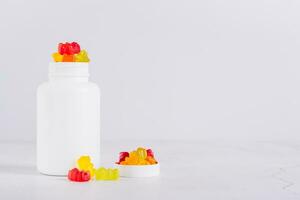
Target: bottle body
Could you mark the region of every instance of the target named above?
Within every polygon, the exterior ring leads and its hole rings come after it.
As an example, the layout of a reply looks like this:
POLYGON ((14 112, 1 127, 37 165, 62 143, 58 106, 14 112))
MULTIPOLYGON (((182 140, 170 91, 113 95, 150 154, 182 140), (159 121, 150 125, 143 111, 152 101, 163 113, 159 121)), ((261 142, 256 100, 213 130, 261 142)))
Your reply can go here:
POLYGON ((100 92, 97 85, 89 82, 86 77, 76 76, 55 76, 47 82, 40 85, 37 92, 37 167, 40 172, 44 174, 55 175, 66 175, 69 169, 76 166, 75 160, 82 155, 90 155, 95 165, 99 165, 100 159, 100 92))

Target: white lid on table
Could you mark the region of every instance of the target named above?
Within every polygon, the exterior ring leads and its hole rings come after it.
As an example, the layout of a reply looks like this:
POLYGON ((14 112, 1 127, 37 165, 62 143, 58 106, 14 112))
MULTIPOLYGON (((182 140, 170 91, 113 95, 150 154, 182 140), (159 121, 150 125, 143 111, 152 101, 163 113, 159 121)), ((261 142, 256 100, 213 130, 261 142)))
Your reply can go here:
POLYGON ((137 177, 135 178, 142 177, 149 177, 158 176, 160 173, 160 168, 159 164, 147 165, 125 165, 115 164, 118 169, 119 169, 119 173, 121 177, 137 177))

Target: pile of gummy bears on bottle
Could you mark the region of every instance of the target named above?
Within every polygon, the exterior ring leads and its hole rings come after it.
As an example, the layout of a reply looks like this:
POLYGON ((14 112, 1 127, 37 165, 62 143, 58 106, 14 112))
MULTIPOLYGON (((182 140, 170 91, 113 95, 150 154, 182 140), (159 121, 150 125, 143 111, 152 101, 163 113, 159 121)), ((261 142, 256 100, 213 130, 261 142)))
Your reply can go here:
POLYGON ((124 165, 153 165, 158 163, 154 157, 154 154, 152 150, 151 149, 147 149, 140 147, 135 150, 130 152, 120 152, 119 155, 119 161, 115 163, 117 164, 124 165))
POLYGON ((74 168, 68 171, 68 178, 70 181, 81 182, 85 182, 95 178, 95 180, 118 180, 119 178, 119 170, 110 168, 107 169, 103 167, 96 169, 91 161, 90 157, 88 156, 81 156, 77 161, 77 167, 79 168, 74 168))
POLYGON ((88 54, 86 50, 81 50, 81 49, 80 45, 76 42, 70 42, 72 43, 67 42, 65 43, 59 43, 58 46, 58 52, 53 53, 52 56, 55 62, 89 62, 90 60, 88 56, 88 54))

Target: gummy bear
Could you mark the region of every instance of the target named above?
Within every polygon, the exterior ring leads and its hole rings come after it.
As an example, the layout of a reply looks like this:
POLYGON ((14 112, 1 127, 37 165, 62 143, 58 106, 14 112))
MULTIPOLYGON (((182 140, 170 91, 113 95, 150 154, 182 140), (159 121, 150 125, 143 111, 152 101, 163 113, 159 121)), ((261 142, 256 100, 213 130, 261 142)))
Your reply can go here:
POLYGON ((119 155, 119 163, 125 160, 126 157, 129 157, 129 153, 127 152, 120 152, 119 155))
POLYGON ((90 173, 85 171, 81 171, 76 168, 71 169, 73 170, 69 170, 68 174, 68 178, 70 181, 81 182, 85 182, 90 180, 90 173))
POLYGON ((108 180, 117 180, 119 177, 119 170, 117 169, 108 169, 108 180))
POLYGON ((66 54, 67 46, 65 44, 61 43, 59 43, 58 48, 58 53, 62 55, 66 54))
POLYGON ((63 45, 65 45, 65 54, 69 55, 73 55, 72 48, 71 44, 67 42, 63 45))
POLYGON ((74 42, 70 43, 66 42, 67 43, 59 43, 58 48, 58 52, 62 55, 66 54, 68 55, 72 55, 76 54, 80 52, 80 45, 78 43, 74 42))
POLYGON ((151 164, 157 164, 157 161, 155 160, 156 159, 150 156, 147 156, 146 158, 146 162, 147 161, 151 164))
POLYGON ((98 180, 105 180, 106 174, 106 169, 103 167, 99 167, 101 168, 96 169, 95 174, 95 179, 98 180))
POLYGON ((76 54, 80 53, 81 49, 80 50, 80 45, 78 43, 74 42, 72 42, 69 47, 70 51, 70 53, 75 54, 76 54))
POLYGON ((81 170, 88 171, 90 173, 90 177, 93 178, 95 173, 95 169, 93 163, 92 164, 91 160, 89 156, 81 156, 77 161, 78 168, 81 170))
POLYGON ((55 62, 62 62, 63 58, 63 55, 62 55, 58 53, 53 53, 52 56, 55 62))
POLYGON ((118 169, 106 169, 103 167, 98 168, 95 172, 95 179, 98 180, 117 180, 119 177, 119 173, 118 169))
POLYGON ((117 164, 126 165, 151 165, 159 163, 155 160, 153 151, 151 149, 147 149, 147 150, 141 147, 140 147, 136 149, 138 150, 131 151, 128 156, 128 152, 120 152, 119 157, 119 162, 117 162, 117 164))
POLYGON ((75 61, 78 62, 89 62, 90 61, 88 57, 88 54, 86 50, 82 50, 77 54, 75 54, 75 61))
POLYGON ((131 153, 130 151, 129 157, 126 157, 125 159, 125 163, 129 165, 138 165, 139 161, 139 158, 136 151, 132 151, 131 153))
POLYGON ((139 159, 143 160, 147 157, 147 153, 146 149, 139 147, 136 151, 139 158, 139 159))
POLYGON ((76 42, 72 42, 72 43, 67 42, 65 43, 59 43, 58 46, 58 52, 54 53, 52 56, 55 62, 88 62, 90 61, 88 55, 88 54, 85 50, 81 50, 81 49, 80 45, 76 42))
POLYGON ((147 152, 147 156, 149 156, 154 157, 154 153, 153 153, 152 149, 148 149, 147 152))
POLYGON ((63 56, 63 60, 61 61, 66 62, 74 62, 75 60, 74 55, 70 55, 64 54, 63 56))

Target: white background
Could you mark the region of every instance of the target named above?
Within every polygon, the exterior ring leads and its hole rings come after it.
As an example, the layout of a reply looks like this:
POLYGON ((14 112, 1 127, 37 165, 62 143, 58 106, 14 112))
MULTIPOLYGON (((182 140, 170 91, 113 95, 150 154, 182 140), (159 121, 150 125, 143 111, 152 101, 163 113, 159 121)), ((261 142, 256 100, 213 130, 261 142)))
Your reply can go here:
POLYGON ((224 1, 218 0, 153 0, 149 1, 137 0, 61 1, 57 0, 47 1, 1 0, 0 12, 0 138, 4 140, 35 140, 35 121, 36 91, 38 84, 47 80, 47 68, 57 44, 62 41, 78 41, 84 49, 88 49, 91 59, 91 80, 100 85, 102 92, 102 138, 109 139, 242 139, 267 140, 271 138, 277 140, 287 139, 294 140, 299 138, 300 102, 299 86, 300 82, 300 0, 253 0, 249 1, 231 0, 224 1))

